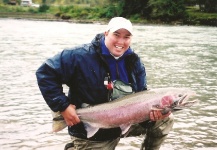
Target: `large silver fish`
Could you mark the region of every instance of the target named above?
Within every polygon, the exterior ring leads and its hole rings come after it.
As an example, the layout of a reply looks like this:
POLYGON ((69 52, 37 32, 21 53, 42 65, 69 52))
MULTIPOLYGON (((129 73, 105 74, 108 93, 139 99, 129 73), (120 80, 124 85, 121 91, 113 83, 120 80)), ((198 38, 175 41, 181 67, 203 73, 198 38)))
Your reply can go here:
MULTIPOLYGON (((161 112, 166 114, 169 111, 174 111, 189 107, 193 105, 197 100, 188 101, 191 97, 196 95, 195 92, 185 88, 158 88, 140 92, 126 96, 110 102, 84 108, 78 109, 76 111, 80 119, 84 124, 85 128, 87 132, 87 138, 91 137, 101 128, 109 128, 120 127, 122 131, 122 135, 126 133, 132 124, 139 123, 150 119, 149 117, 150 111, 154 110, 161 110, 161 112)), ((63 118, 59 112, 53 114, 53 132, 57 132, 61 130, 67 126, 63 118)))

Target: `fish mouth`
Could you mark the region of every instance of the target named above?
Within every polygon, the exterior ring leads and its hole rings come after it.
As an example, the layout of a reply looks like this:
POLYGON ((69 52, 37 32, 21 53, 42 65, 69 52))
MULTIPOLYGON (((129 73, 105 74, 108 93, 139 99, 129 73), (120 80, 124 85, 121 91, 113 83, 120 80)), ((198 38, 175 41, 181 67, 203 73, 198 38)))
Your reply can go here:
POLYGON ((179 95, 179 97, 175 100, 173 105, 172 107, 174 111, 181 110, 187 107, 191 107, 193 105, 198 102, 198 99, 193 99, 192 101, 192 98, 196 96, 196 93, 194 92, 189 92, 189 93, 181 95, 179 95))

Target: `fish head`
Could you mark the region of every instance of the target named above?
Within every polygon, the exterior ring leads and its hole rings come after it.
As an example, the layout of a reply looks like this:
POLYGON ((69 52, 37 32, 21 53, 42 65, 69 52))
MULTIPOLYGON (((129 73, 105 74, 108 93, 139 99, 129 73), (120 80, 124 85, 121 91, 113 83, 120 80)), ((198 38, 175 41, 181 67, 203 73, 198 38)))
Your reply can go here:
POLYGON ((152 105, 152 109, 168 109, 173 111, 174 110, 180 110, 186 107, 189 107, 193 105, 196 101, 197 100, 189 100, 193 97, 196 96, 196 92, 193 91, 187 88, 178 88, 170 87, 168 88, 163 88, 155 89, 151 90, 159 98, 156 99, 160 99, 160 104, 154 105, 152 105))
POLYGON ((196 92, 191 90, 187 88, 173 88, 175 89, 171 89, 162 99, 162 105, 166 106, 166 105, 170 107, 172 110, 177 111, 175 110, 180 110, 184 108, 190 107, 191 106, 197 102, 197 100, 191 100, 195 95, 196 97, 196 92))

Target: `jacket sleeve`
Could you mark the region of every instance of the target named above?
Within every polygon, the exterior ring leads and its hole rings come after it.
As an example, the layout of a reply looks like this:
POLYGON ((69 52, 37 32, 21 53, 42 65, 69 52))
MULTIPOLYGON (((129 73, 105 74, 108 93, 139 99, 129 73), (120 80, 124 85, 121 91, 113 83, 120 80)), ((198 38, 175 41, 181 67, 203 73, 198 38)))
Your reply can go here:
POLYGON ((136 92, 143 91, 143 90, 147 90, 146 73, 145 67, 143 63, 142 63, 140 58, 137 54, 133 53, 131 56, 130 54, 126 60, 126 65, 127 69, 131 75, 132 79, 132 83, 134 83, 133 87, 136 92))
POLYGON ((58 54, 52 58, 49 59, 45 61, 46 62, 42 64, 36 72, 36 74, 38 85, 43 97, 48 105, 54 112, 59 111, 64 111, 69 105, 68 97, 63 93, 63 89, 62 85, 66 82, 66 78, 64 74, 66 72, 63 70, 68 70, 64 62, 71 62, 67 59, 69 59, 69 57, 65 57, 63 60, 64 50, 63 52, 58 54))
POLYGON ((137 82, 136 80, 138 92, 139 91, 147 90, 147 85, 146 76, 146 72, 144 64, 141 62, 140 57, 137 62, 138 70, 136 72, 136 78, 137 82))

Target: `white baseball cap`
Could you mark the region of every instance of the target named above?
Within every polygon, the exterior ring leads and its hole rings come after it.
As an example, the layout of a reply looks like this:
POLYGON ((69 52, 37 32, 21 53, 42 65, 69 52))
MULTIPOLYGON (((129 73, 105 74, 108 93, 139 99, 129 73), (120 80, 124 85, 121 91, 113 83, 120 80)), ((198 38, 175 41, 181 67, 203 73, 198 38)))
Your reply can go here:
POLYGON ((122 17, 115 17, 111 19, 107 27, 106 31, 109 31, 114 32, 118 30, 123 28, 124 29, 128 30, 131 34, 132 35, 133 28, 132 27, 132 22, 131 24, 130 20, 127 19, 122 17))

